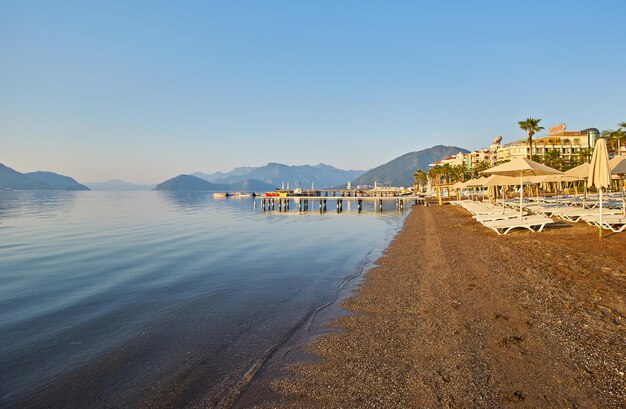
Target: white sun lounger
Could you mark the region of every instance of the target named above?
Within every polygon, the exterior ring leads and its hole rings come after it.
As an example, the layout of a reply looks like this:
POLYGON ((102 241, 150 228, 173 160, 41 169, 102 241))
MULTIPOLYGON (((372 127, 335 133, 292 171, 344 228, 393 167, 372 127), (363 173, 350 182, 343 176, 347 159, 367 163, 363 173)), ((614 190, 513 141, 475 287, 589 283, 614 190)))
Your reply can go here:
POLYGON ((591 225, 600 226, 605 229, 610 230, 616 233, 626 230, 626 217, 620 214, 614 215, 607 215, 603 214, 602 219, 602 223, 600 224, 599 214, 594 216, 596 217, 589 216, 584 219, 591 225))
POLYGON ((499 235, 504 235, 516 228, 525 228, 533 232, 541 232, 546 225, 554 222, 553 220, 547 217, 534 215, 536 216, 527 216, 520 218, 515 218, 503 220, 499 220, 483 223, 483 225, 495 231, 499 235))
MULTIPOLYGON (((575 207, 574 208, 570 207, 552 213, 552 216, 556 216, 564 220, 572 222, 578 222, 581 218, 585 217, 589 217, 598 216, 598 210, 586 209, 575 207)), ((621 214, 621 211, 617 210, 603 210, 603 215, 610 215, 621 214)))
POLYGON ((479 215, 473 216, 475 220, 483 224, 487 222, 490 222, 498 220, 503 220, 515 218, 519 218, 519 211, 510 211, 510 210, 502 214, 502 211, 495 213, 491 214, 479 215))

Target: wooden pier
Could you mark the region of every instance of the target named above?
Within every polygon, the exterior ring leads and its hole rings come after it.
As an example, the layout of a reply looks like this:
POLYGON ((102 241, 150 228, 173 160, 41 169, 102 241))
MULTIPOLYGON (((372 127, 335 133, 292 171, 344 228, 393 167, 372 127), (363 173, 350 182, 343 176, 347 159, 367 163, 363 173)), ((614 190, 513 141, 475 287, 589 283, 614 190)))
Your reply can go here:
POLYGON ((323 213, 327 211, 329 201, 332 210, 333 201, 337 213, 343 212, 344 208, 344 204, 356 203, 358 213, 362 211, 364 203, 373 203, 374 210, 382 212, 384 208, 389 208, 402 211, 405 206, 410 206, 411 202, 415 204, 424 204, 424 195, 382 196, 373 197, 371 196, 322 196, 318 195, 312 196, 258 196, 254 198, 254 209, 260 209, 265 212, 271 211, 286 212, 290 211, 292 207, 300 212, 314 211, 316 207, 319 212, 323 213))

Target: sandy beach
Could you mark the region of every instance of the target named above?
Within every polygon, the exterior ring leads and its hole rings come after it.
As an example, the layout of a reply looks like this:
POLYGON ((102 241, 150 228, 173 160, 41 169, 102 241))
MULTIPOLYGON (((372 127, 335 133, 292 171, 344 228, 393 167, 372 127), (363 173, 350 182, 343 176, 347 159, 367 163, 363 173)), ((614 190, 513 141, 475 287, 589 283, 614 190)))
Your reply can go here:
POLYGON ((626 234, 611 234, 601 241, 597 240, 597 229, 582 223, 560 223, 541 233, 521 231, 499 236, 475 222, 464 210, 451 206, 414 207, 404 226, 355 295, 343 303, 351 315, 336 319, 332 326, 343 330, 316 338, 309 346, 310 351, 321 358, 318 362, 290 366, 287 375, 272 382, 271 389, 281 397, 267 406, 307 407, 624 407, 626 400, 626 262, 626 234))

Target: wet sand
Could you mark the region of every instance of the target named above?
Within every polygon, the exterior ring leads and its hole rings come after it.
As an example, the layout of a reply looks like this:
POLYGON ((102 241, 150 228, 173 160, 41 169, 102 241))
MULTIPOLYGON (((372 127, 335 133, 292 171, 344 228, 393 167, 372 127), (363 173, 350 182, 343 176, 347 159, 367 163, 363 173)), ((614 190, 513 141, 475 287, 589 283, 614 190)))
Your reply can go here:
POLYGON ((624 407, 626 402, 626 233, 610 234, 602 241, 597 240, 597 229, 582 223, 561 223, 541 233, 515 231, 505 236, 499 236, 475 222, 464 210, 453 206, 414 207, 404 226, 355 295, 344 302, 344 306, 351 314, 337 319, 332 326, 343 330, 316 338, 309 345, 310 352, 320 357, 319 361, 289 366, 285 375, 274 380, 270 386, 274 394, 270 402, 255 402, 261 406, 297 407, 624 407))

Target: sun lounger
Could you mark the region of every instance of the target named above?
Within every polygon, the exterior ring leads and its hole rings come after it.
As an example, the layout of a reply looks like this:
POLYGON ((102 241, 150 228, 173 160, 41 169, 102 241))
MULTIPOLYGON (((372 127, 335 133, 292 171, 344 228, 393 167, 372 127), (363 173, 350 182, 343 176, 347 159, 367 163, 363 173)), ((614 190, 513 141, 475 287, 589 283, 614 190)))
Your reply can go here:
MULTIPOLYGON (((570 207, 561 209, 552 213, 552 216, 555 216, 567 221, 572 222, 578 222, 581 218, 589 216, 591 219, 595 216, 599 216, 598 210, 578 208, 579 207, 570 207)), ((603 215, 611 215, 620 214, 622 211, 614 210, 603 210, 603 215)))
POLYGON ((474 219, 482 224, 493 221, 510 219, 515 218, 519 218, 519 211, 507 211, 504 213, 500 212, 491 214, 482 215, 478 215, 474 216, 474 219))
POLYGON ((483 223, 483 225, 495 231, 499 235, 504 235, 516 228, 525 228, 534 232, 541 232, 546 225, 555 222, 551 219, 543 216, 524 216, 526 217, 502 220, 498 220, 483 223))
MULTIPOLYGON (((599 212, 596 210, 591 210, 588 214, 581 216, 580 220, 587 222, 588 224, 598 226, 597 222, 599 221, 599 212)), ((618 216, 625 217, 621 213, 621 211, 607 209, 603 209, 603 219, 607 217, 613 217, 618 216)))
POLYGON ((623 232, 626 228, 626 216, 619 214, 611 215, 607 215, 603 214, 602 219, 602 223, 600 223, 599 215, 585 217, 584 219, 587 223, 591 225, 600 226, 605 229, 610 230, 616 233, 623 232))

